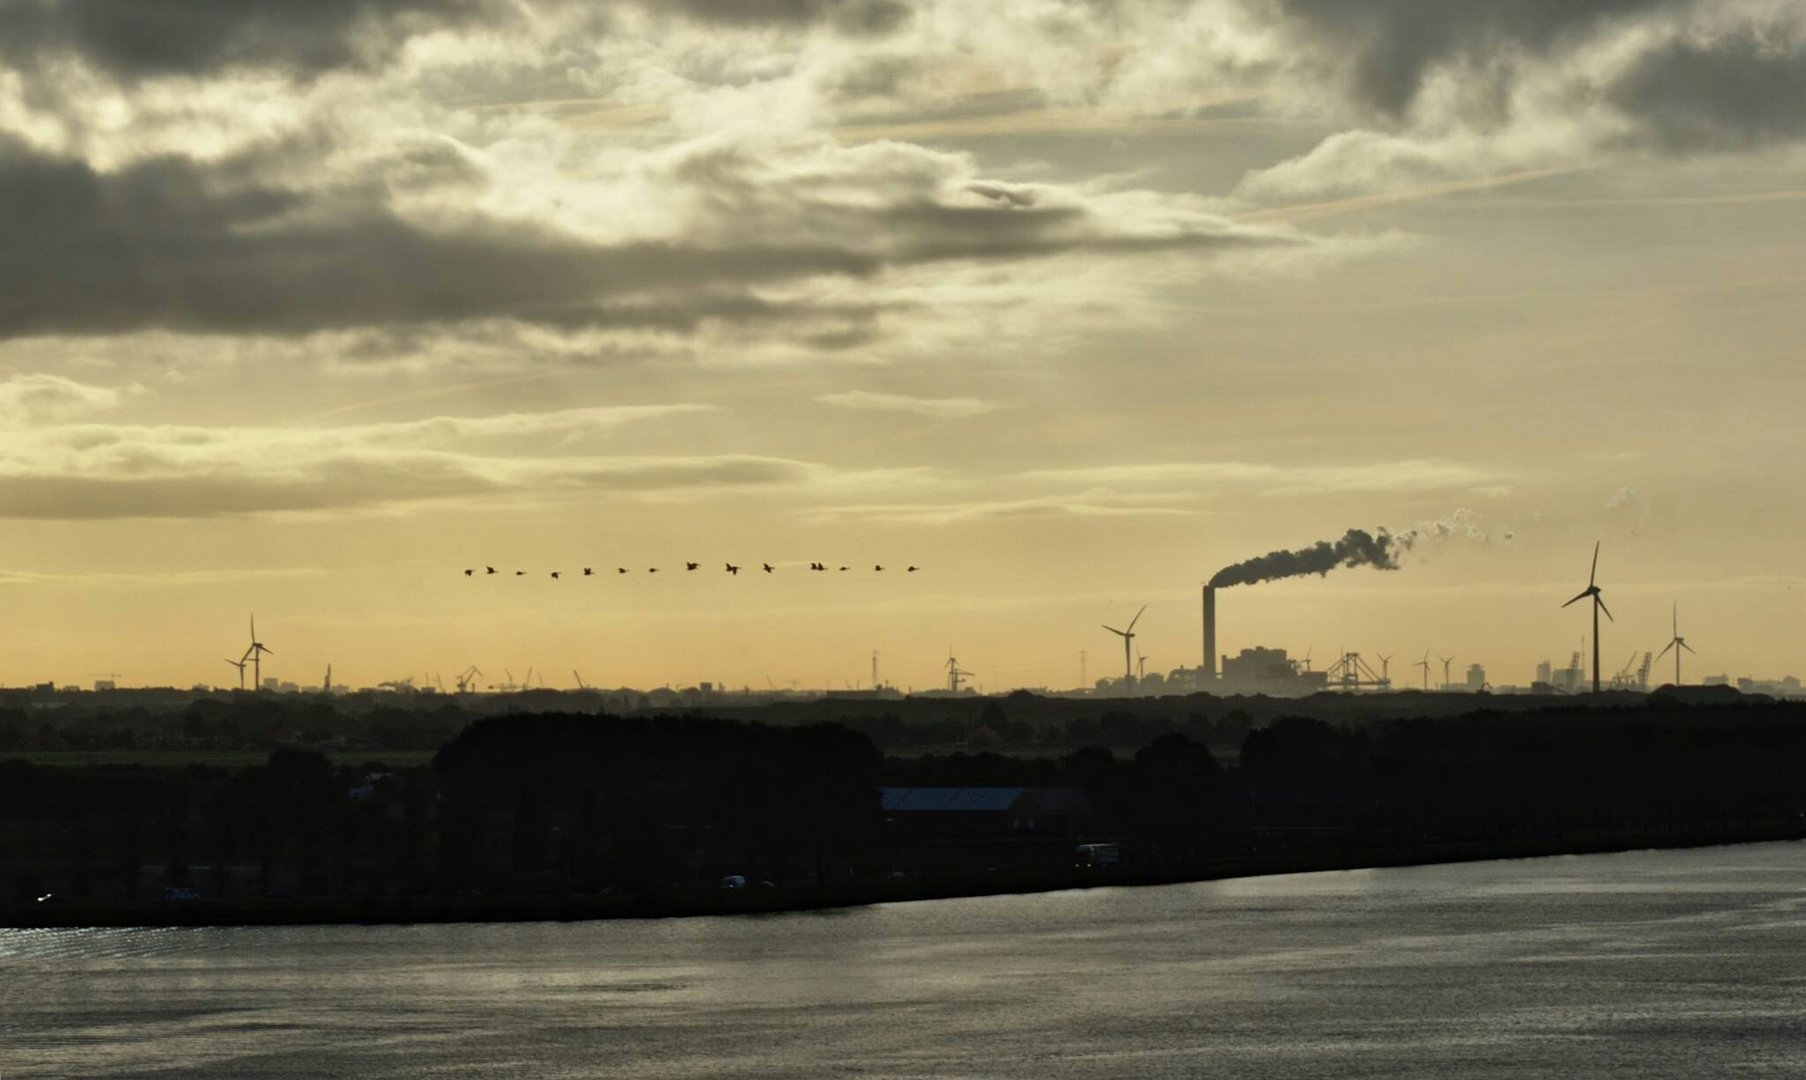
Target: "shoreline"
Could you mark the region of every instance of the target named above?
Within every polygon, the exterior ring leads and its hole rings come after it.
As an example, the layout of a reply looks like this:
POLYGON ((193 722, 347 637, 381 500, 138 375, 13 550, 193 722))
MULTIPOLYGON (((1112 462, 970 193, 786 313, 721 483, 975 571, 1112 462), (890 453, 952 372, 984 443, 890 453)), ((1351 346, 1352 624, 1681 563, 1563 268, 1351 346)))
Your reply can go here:
POLYGON ((348 899, 292 899, 249 901, 167 900, 120 904, 58 900, 48 905, 12 905, 0 911, 0 929, 154 928, 553 922, 782 914, 931 900, 1019 895, 1091 888, 1159 886, 1289 874, 1407 867, 1806 840, 1806 821, 1789 825, 1681 832, 1633 832, 1555 839, 1430 844, 1212 858, 1165 867, 926 874, 904 880, 862 881, 839 887, 688 889, 557 896, 425 896, 348 899))

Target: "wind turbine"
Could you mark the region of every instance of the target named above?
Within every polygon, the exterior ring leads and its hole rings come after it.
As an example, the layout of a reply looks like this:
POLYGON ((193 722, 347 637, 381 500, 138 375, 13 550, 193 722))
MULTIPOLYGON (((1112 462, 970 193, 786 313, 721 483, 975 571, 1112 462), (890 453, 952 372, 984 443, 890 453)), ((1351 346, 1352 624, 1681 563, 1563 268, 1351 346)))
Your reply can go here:
POLYGON ((274 654, 272 650, 268 650, 259 640, 255 628, 254 613, 250 618, 250 644, 240 661, 248 660, 253 665, 253 688, 261 688, 261 670, 260 666, 261 656, 266 653, 274 654))
POLYGON ((1428 672, 1430 668, 1429 659, 1430 651, 1426 650, 1423 659, 1411 666, 1418 666, 1422 669, 1423 689, 1427 692, 1428 686, 1428 672))
POLYGON ((1671 640, 1657 656, 1658 660, 1671 649, 1675 652, 1675 684, 1678 688, 1681 684, 1681 651, 1696 652, 1678 632, 1678 604, 1675 604, 1671 613, 1672 617, 1673 636, 1671 640))
POLYGON ((244 691, 244 670, 246 666, 246 661, 242 659, 238 660, 233 660, 228 658, 224 661, 238 670, 239 680, 239 689, 244 691))
POLYGON ((1454 657, 1438 657, 1444 666, 1445 678, 1443 688, 1446 692, 1451 686, 1450 666, 1454 657))
POLYGON ((1603 611, 1609 620, 1615 621, 1602 599, 1602 590, 1596 585, 1596 573, 1600 544, 1597 540, 1587 588, 1564 604, 1564 608, 1590 596, 1593 602, 1593 632, 1592 636, 1593 668, 1593 692, 1599 693, 1601 689, 1598 612, 1603 611))
POLYGON ((1388 655, 1378 657, 1382 664, 1382 670, 1381 681, 1388 689, 1390 688, 1389 669, 1389 662, 1391 657, 1388 655))
POLYGON ((1132 629, 1140 617, 1145 611, 1147 605, 1144 605, 1130 622, 1126 630, 1119 630, 1104 624, 1103 628, 1123 638, 1125 657, 1125 672, 1124 685, 1125 691, 1132 690, 1135 682, 1132 655, 1132 642, 1135 636, 1132 629))

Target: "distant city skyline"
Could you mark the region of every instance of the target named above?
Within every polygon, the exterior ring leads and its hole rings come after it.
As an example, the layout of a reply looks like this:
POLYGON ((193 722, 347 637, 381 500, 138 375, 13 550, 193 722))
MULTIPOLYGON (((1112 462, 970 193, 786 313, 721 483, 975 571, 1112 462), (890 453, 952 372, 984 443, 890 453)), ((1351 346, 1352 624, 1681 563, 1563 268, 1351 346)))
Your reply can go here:
POLYGON ((255 611, 266 677, 351 684, 527 666, 598 685, 840 685, 868 680, 872 650, 896 686, 942 686, 950 650, 984 687, 1065 686, 1111 674, 1124 641, 1102 630, 1147 605, 1132 643, 1152 673, 1200 664, 1199 587, 1227 566, 1363 531, 1418 534, 1393 571, 1356 568, 1223 590, 1218 650, 1389 656, 1400 686, 1427 650, 1516 685, 1581 648, 1592 618, 1572 597, 1599 542, 1604 675, 1669 641, 1678 604, 1686 676, 1776 679, 1806 669, 1806 484, 1800 477, 1806 270, 1806 8, 1749 0, 1611 4, 1052 0, 1028 10, 944 0, 770 4, 502 2, 212 5, 170 0, 85 19, 75 3, 0 7, 0 684, 228 685, 255 611), (809 572, 811 561, 886 572, 809 572))

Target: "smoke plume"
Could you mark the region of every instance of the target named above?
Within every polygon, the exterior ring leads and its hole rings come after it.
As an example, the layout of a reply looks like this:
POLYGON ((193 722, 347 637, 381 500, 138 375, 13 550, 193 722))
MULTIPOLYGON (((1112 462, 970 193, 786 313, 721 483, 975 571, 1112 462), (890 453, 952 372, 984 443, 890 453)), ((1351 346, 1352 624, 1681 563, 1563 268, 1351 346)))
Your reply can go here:
POLYGON ((1276 551, 1223 568, 1208 582, 1211 587, 1227 587, 1311 574, 1323 575, 1338 567, 1372 566, 1378 569, 1395 570, 1399 568, 1398 555, 1412 546, 1414 535, 1397 537, 1381 527, 1372 534, 1362 529, 1350 529, 1337 541, 1320 541, 1304 549, 1276 551))

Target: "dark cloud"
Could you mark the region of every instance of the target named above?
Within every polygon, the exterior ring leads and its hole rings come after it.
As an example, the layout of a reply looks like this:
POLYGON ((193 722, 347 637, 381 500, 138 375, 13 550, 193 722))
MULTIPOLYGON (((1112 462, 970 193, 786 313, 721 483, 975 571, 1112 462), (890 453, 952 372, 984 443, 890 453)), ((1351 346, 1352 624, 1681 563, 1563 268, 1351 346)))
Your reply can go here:
POLYGON ((1743 149, 1806 137, 1806 42, 1781 34, 1762 34, 1752 31, 1710 41, 1676 41, 1639 58, 1627 73, 1610 87, 1606 97, 1617 107, 1640 121, 1647 139, 1664 148, 1677 151, 1743 149))
POLYGON ((53 333, 103 334, 157 328, 183 331, 299 335, 319 331, 503 319, 561 327, 604 325, 689 330, 705 320, 784 323, 834 337, 869 330, 878 306, 815 306, 760 297, 758 287, 825 275, 861 278, 892 265, 951 259, 1029 258, 1071 251, 1143 250, 1274 242, 1265 235, 1193 226, 1127 234, 1092 220, 1084 208, 984 190, 982 201, 951 205, 901 189, 865 208, 793 194, 766 204, 749 196, 744 213, 735 212, 732 179, 723 174, 688 176, 686 182, 718 183, 707 194, 729 199, 725 215, 737 223, 718 241, 593 244, 550 230, 468 216, 458 224, 428 227, 392 212, 380 184, 304 192, 272 186, 241 162, 204 166, 185 158, 165 156, 104 173, 82 162, 49 158, 0 139, 0 316, 0 338, 53 333))
POLYGON ((675 9, 693 18, 718 24, 755 26, 760 25, 802 26, 808 24, 825 24, 846 33, 864 35, 885 33, 894 29, 908 18, 912 8, 903 0, 665 0, 643 4, 651 10, 675 9))
POLYGON ((1617 19, 1690 6, 1688 0, 1486 0, 1480 3, 1460 3, 1449 0, 1249 0, 1250 4, 1305 38, 1317 56, 1340 69, 1359 103, 1396 116, 1411 108, 1432 71, 1447 64, 1484 69, 1512 50, 1546 51, 1581 40, 1617 19))
POLYGON ((704 318, 768 319, 780 314, 771 303, 746 294, 748 286, 819 274, 862 275, 877 269, 875 258, 827 246, 692 248, 655 242, 599 247, 556 234, 478 220, 438 232, 403 219, 363 193, 319 196, 231 181, 231 169, 208 170, 182 158, 161 158, 105 174, 79 162, 48 159, 0 141, 0 272, 0 337, 59 332, 108 333, 155 327, 181 330, 299 334, 326 329, 503 318, 557 325, 609 324, 685 328, 704 318))
POLYGON ((0 57, 21 68, 69 56, 126 79, 171 75, 208 75, 239 68, 271 69, 309 76, 335 68, 368 66, 383 63, 409 36, 423 31, 505 17, 509 7, 496 0, 8 0, 0 5, 0 57))
MULTIPOLYGON (((72 58, 127 81, 160 76, 209 76, 236 69, 269 70, 307 78, 335 69, 380 67, 412 36, 444 28, 491 27, 519 20, 523 6, 506 0, 3 0, 0 4, 0 61, 24 69, 72 58)), ((716 24, 739 26, 783 26, 826 25, 848 34, 880 34, 896 28, 911 12, 905 0, 645 0, 636 6, 716 24)), ((580 0, 533 0, 528 6, 546 10, 584 5, 605 22, 610 9, 630 0, 580 5, 580 0)))

